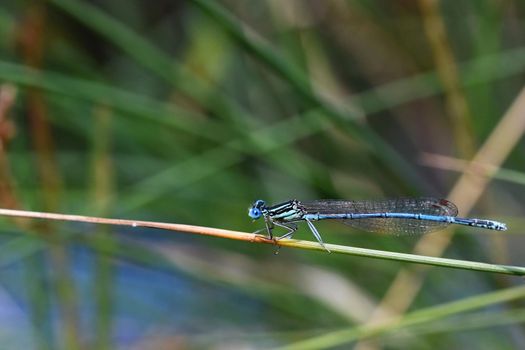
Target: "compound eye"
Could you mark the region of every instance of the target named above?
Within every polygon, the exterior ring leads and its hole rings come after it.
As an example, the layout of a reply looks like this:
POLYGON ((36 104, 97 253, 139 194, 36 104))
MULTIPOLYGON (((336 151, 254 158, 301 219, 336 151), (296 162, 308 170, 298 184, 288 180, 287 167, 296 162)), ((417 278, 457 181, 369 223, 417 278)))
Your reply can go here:
POLYGON ((253 219, 257 219, 261 217, 262 213, 260 209, 251 207, 249 211, 249 216, 253 219))

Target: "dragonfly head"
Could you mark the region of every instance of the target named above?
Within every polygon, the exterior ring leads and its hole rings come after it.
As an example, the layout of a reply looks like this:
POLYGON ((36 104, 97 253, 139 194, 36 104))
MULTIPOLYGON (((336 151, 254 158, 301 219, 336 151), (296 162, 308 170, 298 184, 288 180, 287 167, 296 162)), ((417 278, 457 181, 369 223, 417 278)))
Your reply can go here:
POLYGON ((262 200, 256 200, 253 204, 249 209, 248 214, 252 219, 256 220, 260 218, 263 214, 263 209, 267 207, 266 206, 265 202, 262 200))

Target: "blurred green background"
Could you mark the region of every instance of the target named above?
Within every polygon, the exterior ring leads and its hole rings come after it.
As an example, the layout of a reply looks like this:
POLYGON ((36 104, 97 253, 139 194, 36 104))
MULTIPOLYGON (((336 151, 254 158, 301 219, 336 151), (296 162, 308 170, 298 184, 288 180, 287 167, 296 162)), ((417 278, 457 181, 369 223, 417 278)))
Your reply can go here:
MULTIPOLYGON (((262 227, 247 217, 247 208, 257 197, 275 203, 293 198, 304 199, 329 198, 364 199, 405 196, 452 196, 462 214, 505 221, 510 229, 505 233, 462 228, 429 236, 452 238, 442 245, 445 257, 525 266, 522 244, 525 147, 520 140, 525 118, 520 95, 525 78, 525 4, 521 1, 379 1, 335 0, 107 1, 53 0, 45 1, 3 0, 0 5, 0 207, 191 224, 252 232, 262 227), (468 197, 472 190, 460 184, 465 161, 471 160, 490 137, 493 145, 506 145, 474 170, 485 182, 470 181, 481 195, 468 197), (515 134, 493 132, 515 102, 514 119, 508 123, 515 134)), ((378 308, 385 295, 402 320, 419 311, 451 301, 470 306, 465 298, 500 291, 522 283, 521 278, 441 268, 425 269, 395 262, 288 249, 278 251, 270 246, 154 230, 52 222, 2 219, 0 223, 0 344, 6 349, 256 349, 291 345, 342 329, 357 332, 311 343, 311 348, 402 349, 470 348, 477 349, 525 348, 524 302, 511 301, 443 315, 431 310, 425 322, 367 335, 359 326, 389 310, 378 308)), ((399 252, 412 252, 419 238, 388 236, 359 232, 337 224, 319 223, 325 242, 399 252)), ((295 238, 314 239, 303 224, 295 238)))

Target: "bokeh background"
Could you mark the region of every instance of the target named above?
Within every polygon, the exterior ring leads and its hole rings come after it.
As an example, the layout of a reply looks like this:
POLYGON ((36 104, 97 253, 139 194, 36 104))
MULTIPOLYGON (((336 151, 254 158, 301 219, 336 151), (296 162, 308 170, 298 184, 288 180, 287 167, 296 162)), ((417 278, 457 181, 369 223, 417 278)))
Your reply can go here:
MULTIPOLYGON (((342 198, 359 199, 428 195, 448 198, 457 203, 461 214, 507 221, 509 231, 493 232, 461 227, 420 237, 398 237, 358 232, 340 224, 318 223, 326 243, 523 266, 524 145, 521 139, 525 124, 525 3, 521 1, 359 1, 355 0, 283 1, 202 0, 172 1, 2 0, 0 6, 0 205, 9 208, 192 224, 251 232, 262 227, 247 217, 247 207, 258 197, 273 203, 290 199, 342 198)), ((270 246, 156 230, 54 222, 1 219, 0 224, 0 345, 13 349, 253 349, 283 346, 309 348, 404 349, 468 348, 475 349, 512 349, 525 347, 525 308, 520 299, 476 305, 468 298, 489 296, 524 283, 522 278, 291 249, 276 250, 270 246), (387 320, 395 314, 399 320, 371 333, 369 325, 387 320)), ((295 238, 314 239, 303 225, 295 238)))

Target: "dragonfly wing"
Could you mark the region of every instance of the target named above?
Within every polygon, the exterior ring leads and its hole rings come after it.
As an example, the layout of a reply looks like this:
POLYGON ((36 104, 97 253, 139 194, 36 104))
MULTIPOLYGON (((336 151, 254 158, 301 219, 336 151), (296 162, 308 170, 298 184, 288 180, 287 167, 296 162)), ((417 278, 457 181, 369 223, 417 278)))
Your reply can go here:
POLYGON ((394 218, 390 219, 374 218, 364 219, 344 220, 343 223, 359 230, 389 234, 400 235, 421 235, 430 232, 441 230, 448 226, 450 224, 445 222, 426 221, 422 221, 410 219, 400 219, 394 218))
MULTIPOLYGON (((304 208, 310 213, 318 213, 322 214, 339 213, 407 213, 422 214, 438 216, 456 216, 458 212, 457 207, 451 202, 447 200, 431 197, 422 197, 418 198, 402 198, 378 200, 353 201, 326 200, 303 203, 304 208)), ((366 218, 364 219, 340 220, 344 223, 357 229, 371 232, 375 232, 395 234, 418 235, 433 231, 439 230, 449 225, 447 222, 440 222, 423 220, 392 218, 366 218)))

